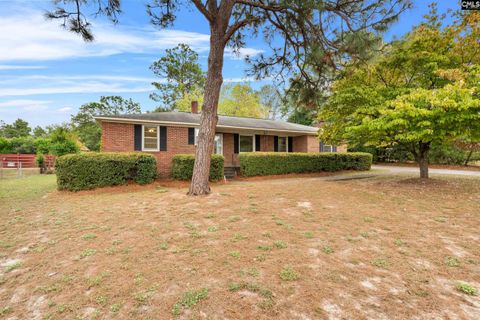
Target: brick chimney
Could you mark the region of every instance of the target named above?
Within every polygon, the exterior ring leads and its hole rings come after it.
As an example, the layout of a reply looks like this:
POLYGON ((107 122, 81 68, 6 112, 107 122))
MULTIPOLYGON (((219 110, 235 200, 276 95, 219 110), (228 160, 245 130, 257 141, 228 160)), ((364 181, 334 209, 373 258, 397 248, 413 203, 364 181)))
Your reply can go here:
POLYGON ((198 101, 192 101, 191 104, 191 113, 196 113, 194 114, 198 113, 198 101))

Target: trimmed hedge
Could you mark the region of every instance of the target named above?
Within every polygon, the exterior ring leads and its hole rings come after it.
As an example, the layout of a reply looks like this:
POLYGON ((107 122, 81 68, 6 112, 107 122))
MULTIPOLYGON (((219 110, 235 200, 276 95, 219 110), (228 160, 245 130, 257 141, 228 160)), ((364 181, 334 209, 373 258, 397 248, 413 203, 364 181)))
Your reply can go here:
POLYGON ((57 185, 59 190, 77 191, 101 187, 125 184, 129 181, 134 181, 139 184, 145 184, 153 182, 156 177, 156 159, 153 155, 141 153, 82 153, 65 155, 57 158, 55 166, 55 170, 57 175, 57 185))
POLYGON ((353 170, 369 170, 372 162, 372 155, 369 153, 342 153, 338 152, 330 153, 296 153, 262 152, 257 152, 253 153, 242 153, 239 155, 240 163, 240 171, 243 176, 276 175, 294 173, 308 173, 326 171, 353 170))
MULTIPOLYGON (((191 180, 192 177, 195 158, 195 156, 191 154, 177 154, 172 159, 172 178, 176 180, 191 180)), ((211 158, 210 173, 210 181, 218 181, 224 179, 224 157, 221 155, 213 154, 211 158)))

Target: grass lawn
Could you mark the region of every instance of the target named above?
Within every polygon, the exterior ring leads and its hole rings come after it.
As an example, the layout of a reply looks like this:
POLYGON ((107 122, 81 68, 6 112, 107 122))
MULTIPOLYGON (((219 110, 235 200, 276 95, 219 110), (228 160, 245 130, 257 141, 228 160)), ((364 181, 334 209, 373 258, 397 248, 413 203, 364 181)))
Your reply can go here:
POLYGON ((423 183, 407 176, 381 176, 364 180, 328 181, 313 177, 267 180, 243 181, 215 185, 211 196, 194 198, 186 196, 186 188, 161 187, 157 184, 142 187, 130 186, 76 193, 56 192, 54 176, 37 176, 19 180, 0 181, 0 318, 35 319, 326 319, 480 319, 480 180, 471 178, 446 177, 423 183))

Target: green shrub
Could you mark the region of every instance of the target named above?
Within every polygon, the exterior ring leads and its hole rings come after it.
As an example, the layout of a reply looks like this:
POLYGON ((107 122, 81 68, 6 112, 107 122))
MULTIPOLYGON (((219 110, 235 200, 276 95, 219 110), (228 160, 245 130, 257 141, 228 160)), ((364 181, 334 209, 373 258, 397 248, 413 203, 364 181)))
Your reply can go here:
POLYGON ((372 155, 368 153, 293 153, 268 152, 257 152, 253 153, 243 153, 239 154, 241 175, 246 176, 270 175, 294 173, 308 173, 326 171, 353 170, 369 170, 372 162, 372 155))
POLYGON ((36 152, 35 144, 35 140, 33 137, 27 136, 29 137, 17 137, 9 139, 10 147, 12 152, 10 153, 31 154, 35 154, 36 152))
POLYGON ((49 150, 50 153, 56 156, 60 156, 73 153, 78 153, 80 150, 75 137, 71 132, 64 128, 59 128, 55 129, 50 136, 51 144, 49 150))
POLYGON ((40 166, 40 168, 44 166, 45 160, 44 156, 41 154, 37 154, 36 158, 36 162, 38 166, 39 168, 40 166))
POLYGON ((387 147, 364 146, 348 148, 348 152, 364 152, 371 153, 373 157, 373 163, 384 162, 388 163, 393 162, 400 162, 413 161, 414 159, 410 152, 406 150, 400 146, 396 145, 397 146, 387 147))
POLYGON ((37 138, 34 143, 36 149, 36 153, 39 154, 49 154, 51 145, 51 140, 47 138, 37 138))
POLYGON ((52 134, 52 138, 34 138, 30 136, 25 137, 5 138, 0 137, 0 154, 51 154, 59 156, 71 153, 79 153, 79 146, 71 134, 60 131, 52 134))
POLYGON ((134 181, 140 184, 145 184, 153 182, 156 177, 156 160, 153 155, 141 153, 81 153, 79 154, 72 154, 58 157, 55 165, 57 177, 57 185, 59 190, 66 190, 75 191, 125 184, 129 181, 134 181))
MULTIPOLYGON (((176 180, 190 180, 192 177, 195 158, 193 154, 178 154, 173 157, 172 162, 172 178, 176 180)), ((224 178, 224 156, 215 154, 211 156, 210 175, 210 181, 218 181, 224 178)))
MULTIPOLYGON (((464 165, 468 158, 469 152, 461 149, 453 145, 432 145, 431 149, 429 152, 429 162, 433 164, 461 165, 464 165)), ((470 156, 470 162, 472 162, 480 160, 480 152, 473 152, 470 156)))
MULTIPOLYGON (((411 153, 400 146, 397 145, 392 147, 386 147, 364 146, 347 148, 349 152, 367 152, 372 154, 374 163, 385 162, 401 162, 414 161, 414 157, 411 153)), ((460 149, 454 145, 440 145, 432 144, 428 156, 430 164, 464 165, 469 155, 469 151, 460 149)), ((480 152, 473 152, 470 156, 469 162, 474 162, 480 160, 480 152)))
POLYGON ((56 156, 60 156, 68 154, 78 153, 80 150, 76 142, 74 141, 68 140, 64 140, 66 141, 53 142, 50 147, 50 150, 49 150, 51 154, 56 156))

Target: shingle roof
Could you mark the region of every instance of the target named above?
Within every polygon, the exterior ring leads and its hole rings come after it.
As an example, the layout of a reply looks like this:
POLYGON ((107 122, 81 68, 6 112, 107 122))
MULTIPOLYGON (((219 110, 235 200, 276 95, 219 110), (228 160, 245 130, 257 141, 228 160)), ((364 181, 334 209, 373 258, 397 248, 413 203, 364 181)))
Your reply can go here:
MULTIPOLYGON (((231 128, 248 129, 270 131, 291 132, 311 134, 317 134, 318 128, 282 121, 242 117, 225 116, 219 115, 219 118, 217 128, 231 128)), ((98 116, 94 118, 101 121, 101 120, 123 122, 121 121, 130 122, 147 122, 166 123, 192 125, 200 125, 200 114, 181 112, 157 112, 153 113, 131 114, 120 115, 98 116)))

